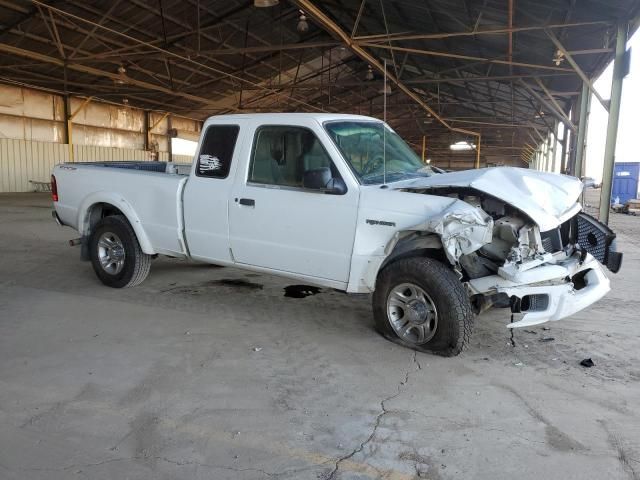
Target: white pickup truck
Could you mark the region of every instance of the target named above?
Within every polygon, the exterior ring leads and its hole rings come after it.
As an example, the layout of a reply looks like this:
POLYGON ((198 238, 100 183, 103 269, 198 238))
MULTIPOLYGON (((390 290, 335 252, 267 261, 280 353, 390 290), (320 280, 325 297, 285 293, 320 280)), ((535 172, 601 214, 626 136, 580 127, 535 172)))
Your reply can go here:
POLYGON ((373 312, 376 326, 387 338, 416 349, 447 355, 459 354, 469 338, 475 315, 492 306, 510 308, 516 319, 508 327, 532 325, 569 316, 593 304, 610 290, 603 265, 616 273, 623 255, 615 251, 614 235, 609 228, 582 212, 578 200, 583 185, 575 178, 525 169, 501 167, 451 173, 434 173, 389 126, 373 118, 351 115, 321 114, 252 114, 210 117, 206 122, 192 166, 157 162, 68 163, 56 166, 52 178, 55 220, 80 232, 83 258, 91 261, 100 281, 115 288, 136 286, 147 277, 152 259, 161 254, 284 276, 297 281, 357 293, 373 293, 373 312))

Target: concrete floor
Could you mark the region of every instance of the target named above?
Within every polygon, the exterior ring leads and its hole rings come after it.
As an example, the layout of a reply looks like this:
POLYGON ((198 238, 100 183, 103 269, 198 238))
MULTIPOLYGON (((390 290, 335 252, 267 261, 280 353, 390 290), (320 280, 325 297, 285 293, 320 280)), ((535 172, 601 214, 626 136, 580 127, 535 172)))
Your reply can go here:
POLYGON ((384 340, 372 330, 370 299, 329 291, 301 299, 283 297, 286 281, 272 277, 166 259, 155 260, 148 281, 135 289, 113 290, 99 284, 89 264, 79 261, 79 250, 65 245, 75 234, 52 223, 48 198, 38 194, 0 195, 0 479, 265 479, 415 479, 640 479, 640 272, 640 218, 613 214, 612 218, 625 258, 623 269, 613 280, 613 291, 592 309, 555 324, 516 331, 512 347, 505 310, 480 316, 469 351, 449 360, 411 351, 384 340), (590 356, 597 366, 587 370, 578 363, 590 356))

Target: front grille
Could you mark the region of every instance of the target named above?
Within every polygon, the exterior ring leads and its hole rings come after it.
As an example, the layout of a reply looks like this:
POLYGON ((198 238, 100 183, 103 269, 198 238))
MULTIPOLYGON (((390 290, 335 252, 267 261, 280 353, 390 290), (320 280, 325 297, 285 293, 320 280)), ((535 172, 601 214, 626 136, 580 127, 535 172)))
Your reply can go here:
POLYGON ((616 236, 613 231, 590 215, 581 212, 555 229, 541 233, 542 247, 547 253, 554 253, 564 250, 568 252, 567 248, 572 248, 574 244, 582 251, 590 254, 611 271, 616 274, 621 267, 622 253, 616 251, 614 240, 616 236))
POLYGON ((542 243, 543 249, 547 252, 552 253, 555 251, 554 247, 554 243, 551 237, 549 236, 545 236, 543 237, 542 238, 542 243))
POLYGON ((589 253, 601 263, 607 266, 608 255, 611 244, 615 238, 615 234, 605 225, 601 223, 593 217, 585 213, 581 213, 577 215, 577 242, 581 249, 589 253))
POLYGON ((556 228, 545 232, 541 232, 542 248, 548 253, 553 253, 561 251, 575 243, 575 236, 576 226, 575 228, 576 217, 575 217, 566 221, 556 228))

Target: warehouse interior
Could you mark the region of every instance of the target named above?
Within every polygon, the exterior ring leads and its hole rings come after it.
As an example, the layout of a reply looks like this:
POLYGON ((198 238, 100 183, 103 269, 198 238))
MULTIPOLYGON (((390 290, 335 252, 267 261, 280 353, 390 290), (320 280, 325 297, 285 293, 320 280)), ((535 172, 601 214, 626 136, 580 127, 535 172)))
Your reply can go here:
POLYGON ((180 0, 0 0, 0 319, 0 479, 126 478, 307 479, 385 479, 640 478, 640 374, 635 292, 640 276, 637 217, 610 211, 620 107, 632 55, 626 44, 640 25, 640 0, 180 0), (621 273, 611 278, 612 293, 593 307, 558 323, 509 331, 504 311, 481 313, 471 345, 459 358, 442 358, 402 348, 377 335, 370 323, 371 296, 349 295, 325 287, 290 296, 290 280, 171 258, 155 259, 151 278, 135 289, 115 290, 103 287, 67 242, 76 234, 51 222, 50 175, 54 166, 64 162, 159 161, 190 165, 203 124, 209 116, 241 113, 316 112, 360 114, 385 120, 428 165, 447 171, 508 166, 585 177, 591 103, 597 103, 608 112, 601 188, 584 190, 583 209, 611 226, 626 262, 621 273), (613 61, 611 91, 595 88, 596 80, 613 61), (597 367, 585 369, 578 362, 592 357, 597 367))
MULTIPOLYGON (((586 131, 586 118, 581 127, 580 106, 585 107, 595 79, 615 56, 616 38, 633 34, 639 6, 634 0, 574 2, 561 0, 544 2, 514 1, 346 2, 264 2, 228 2, 223 6, 192 0, 185 2, 51 2, 5 1, 0 4, 0 35, 2 99, 0 122, 3 139, 74 145, 59 160, 92 160, 90 152, 74 154, 72 148, 95 147, 136 150, 135 159, 170 155, 168 136, 195 139, 202 121, 209 116, 235 112, 307 111, 353 113, 382 117, 385 99, 387 122, 437 167, 453 169, 498 165, 528 166, 538 160, 540 150, 558 146, 558 163, 539 168, 573 172, 581 150, 578 133, 586 131), (471 150, 451 150, 457 142, 471 150), (385 96, 384 64, 388 77, 385 96)), ((4 179, 3 191, 24 191, 29 187, 23 180, 9 187, 4 179)), ((602 94, 593 89, 597 101, 604 102, 602 94)), ((20 148, 42 147, 21 143, 20 148)), ((3 165, 10 160, 4 149, 3 165)))

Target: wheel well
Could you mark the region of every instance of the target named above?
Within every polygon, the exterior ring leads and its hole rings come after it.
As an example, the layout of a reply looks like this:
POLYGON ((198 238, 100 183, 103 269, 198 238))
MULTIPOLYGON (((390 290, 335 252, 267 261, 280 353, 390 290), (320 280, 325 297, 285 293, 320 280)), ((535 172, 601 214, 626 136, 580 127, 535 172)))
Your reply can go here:
POLYGON ((412 232, 400 239, 397 243, 394 248, 381 265, 378 273, 387 266, 399 260, 411 257, 428 257, 440 261, 446 265, 450 265, 444 252, 440 238, 434 234, 424 234, 424 232, 412 232))
POLYGON ((89 236, 97 223, 102 219, 108 216, 121 215, 126 218, 122 211, 113 205, 108 203, 97 203, 91 206, 86 216, 86 221, 85 236, 89 236))
POLYGON ((446 265, 450 265, 444 252, 441 248, 419 248, 400 253, 391 257, 390 255, 383 263, 380 269, 381 270, 391 264, 403 259, 414 257, 425 257, 440 261, 446 265))

